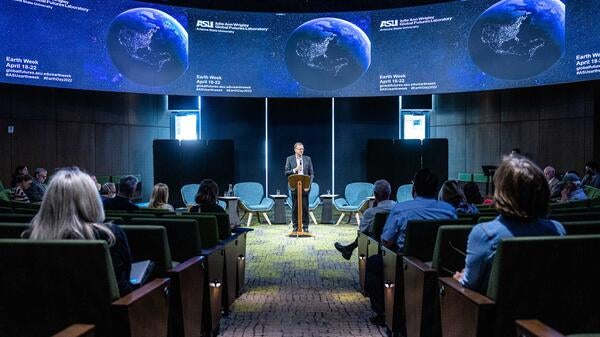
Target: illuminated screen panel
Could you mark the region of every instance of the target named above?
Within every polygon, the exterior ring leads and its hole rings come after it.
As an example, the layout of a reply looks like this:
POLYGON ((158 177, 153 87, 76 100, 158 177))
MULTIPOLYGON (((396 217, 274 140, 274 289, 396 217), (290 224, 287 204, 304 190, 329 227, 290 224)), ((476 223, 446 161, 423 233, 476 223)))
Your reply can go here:
POLYGON ((305 97, 381 96, 425 94, 500 89, 592 80, 600 78, 600 28, 596 19, 600 6, 600 1, 578 0, 546 0, 458 1, 435 5, 365 12, 320 13, 298 14, 231 12, 167 6, 123 0, 4 0, 0 2, 0 56, 5 60, 0 82, 67 88, 196 96, 305 97))

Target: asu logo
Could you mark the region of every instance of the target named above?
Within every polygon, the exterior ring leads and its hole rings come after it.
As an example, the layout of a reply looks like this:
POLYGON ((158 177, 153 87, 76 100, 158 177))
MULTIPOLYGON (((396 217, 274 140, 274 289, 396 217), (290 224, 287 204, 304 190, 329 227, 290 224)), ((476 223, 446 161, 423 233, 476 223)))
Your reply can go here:
POLYGON ((397 19, 395 20, 385 20, 381 21, 380 26, 380 28, 387 28, 394 27, 398 27, 398 21, 397 19))
POLYGON ((213 21, 197 20, 196 28, 214 28, 214 23, 213 21))

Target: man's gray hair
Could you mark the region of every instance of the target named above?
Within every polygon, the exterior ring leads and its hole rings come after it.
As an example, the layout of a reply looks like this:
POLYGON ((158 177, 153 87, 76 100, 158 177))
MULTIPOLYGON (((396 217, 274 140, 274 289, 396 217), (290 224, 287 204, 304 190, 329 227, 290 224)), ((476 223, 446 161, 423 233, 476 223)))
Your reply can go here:
POLYGON ((296 142, 293 147, 293 149, 296 149, 296 147, 301 145, 302 147, 303 145, 304 144, 300 142, 296 142))
POLYGON ((374 193, 383 196, 390 196, 391 194, 391 186, 389 182, 386 180, 382 179, 377 181, 374 184, 374 193))
POLYGON ((36 176, 42 173, 47 173, 47 170, 43 168, 36 168, 34 172, 34 176, 36 176))

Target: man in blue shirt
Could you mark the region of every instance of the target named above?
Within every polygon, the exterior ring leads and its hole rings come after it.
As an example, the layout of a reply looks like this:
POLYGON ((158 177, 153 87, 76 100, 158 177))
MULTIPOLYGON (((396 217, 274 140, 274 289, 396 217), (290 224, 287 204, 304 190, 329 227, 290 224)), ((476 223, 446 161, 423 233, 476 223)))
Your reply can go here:
MULTIPOLYGON (((416 172, 413 181, 413 200, 397 203, 390 213, 383 230, 381 237, 381 244, 388 248, 403 252, 407 224, 409 220, 457 219, 455 210, 453 206, 443 201, 439 201, 435 199, 437 193, 438 177, 427 169, 422 169, 416 172)), ((383 285, 383 260, 381 255, 376 255, 367 259, 366 282, 366 291, 370 298, 372 310, 377 314, 369 319, 373 325, 385 325, 383 285)))

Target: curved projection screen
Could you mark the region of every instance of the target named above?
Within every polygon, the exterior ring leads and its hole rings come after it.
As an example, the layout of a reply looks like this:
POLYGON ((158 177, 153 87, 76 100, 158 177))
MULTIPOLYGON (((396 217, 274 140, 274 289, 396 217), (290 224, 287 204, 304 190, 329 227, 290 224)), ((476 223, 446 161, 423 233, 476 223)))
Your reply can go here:
POLYGON ((600 26, 596 17, 600 11, 600 1, 580 0, 476 0, 380 11, 300 14, 229 12, 167 6, 122 0, 2 0, 0 6, 0 55, 6 61, 1 82, 66 88, 182 95, 286 97, 386 96, 488 90, 600 79, 600 26))

